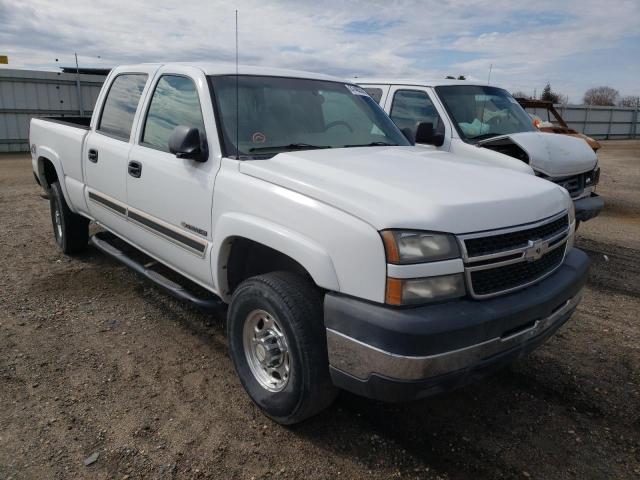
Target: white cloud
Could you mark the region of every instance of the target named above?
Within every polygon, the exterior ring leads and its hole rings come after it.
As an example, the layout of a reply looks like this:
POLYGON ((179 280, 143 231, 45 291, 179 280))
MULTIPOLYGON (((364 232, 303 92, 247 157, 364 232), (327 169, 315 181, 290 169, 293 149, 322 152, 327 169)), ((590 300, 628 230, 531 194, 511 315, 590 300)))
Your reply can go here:
POLYGON ((241 0, 233 4, 214 0, 175 3, 167 1, 139 2, 119 0, 108 2, 32 0, 27 4, 0 0, 0 45, 10 57, 11 67, 55 68, 55 57, 64 65, 72 65, 74 51, 78 51, 81 64, 94 66, 145 61, 200 60, 232 60, 234 56, 234 10, 238 8, 240 16, 240 58, 243 63, 288 67, 341 75, 412 76, 424 77, 463 73, 476 78, 486 79, 489 65, 493 64, 493 80, 507 87, 530 90, 542 88, 547 81, 576 100, 587 87, 602 83, 610 84, 625 93, 638 93, 640 37, 637 27, 640 16, 640 3, 632 0, 613 1, 587 0, 521 2, 495 0, 368 2, 331 0, 323 2, 241 0), (624 64, 598 52, 615 50, 629 60, 624 64))

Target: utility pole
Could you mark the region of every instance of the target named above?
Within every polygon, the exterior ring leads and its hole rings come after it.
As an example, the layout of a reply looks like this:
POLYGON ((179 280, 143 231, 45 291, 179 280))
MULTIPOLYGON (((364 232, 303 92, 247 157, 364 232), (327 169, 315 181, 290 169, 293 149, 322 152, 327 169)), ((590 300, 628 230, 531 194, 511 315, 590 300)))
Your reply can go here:
POLYGON ((79 69, 77 53, 74 53, 75 57, 76 69, 76 80, 78 99, 80 116, 84 116, 84 113, 82 103, 82 98, 81 87, 79 69))

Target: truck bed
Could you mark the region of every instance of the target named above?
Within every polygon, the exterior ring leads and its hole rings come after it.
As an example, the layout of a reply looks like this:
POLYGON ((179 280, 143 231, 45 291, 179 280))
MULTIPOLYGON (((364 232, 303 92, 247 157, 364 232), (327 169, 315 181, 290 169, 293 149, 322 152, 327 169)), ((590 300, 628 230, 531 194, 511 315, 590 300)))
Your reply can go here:
POLYGON ((73 212, 79 209, 86 210, 86 205, 83 195, 83 188, 84 180, 82 164, 82 157, 85 139, 89 132, 90 117, 70 117, 48 117, 32 118, 30 125, 30 143, 32 150, 38 151, 34 156, 34 171, 39 171, 40 158, 46 159, 53 163, 67 201, 73 212))
POLYGON ((41 120, 68 125, 73 127, 80 128, 87 130, 90 128, 91 116, 53 116, 51 117, 39 117, 41 120))

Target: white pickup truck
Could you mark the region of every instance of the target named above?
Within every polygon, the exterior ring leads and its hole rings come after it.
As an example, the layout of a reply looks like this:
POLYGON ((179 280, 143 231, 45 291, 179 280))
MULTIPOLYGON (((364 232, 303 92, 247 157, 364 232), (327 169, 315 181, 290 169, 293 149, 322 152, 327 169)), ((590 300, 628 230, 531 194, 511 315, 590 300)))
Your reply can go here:
POLYGON ((604 202, 595 192, 600 173, 596 155, 592 149, 584 140, 572 137, 539 132, 526 112, 506 90, 493 86, 448 79, 433 81, 415 80, 358 78, 357 82, 380 104, 402 130, 419 145, 425 148, 448 151, 485 164, 498 166, 531 173, 556 183, 568 190, 574 202, 577 221, 585 221, 597 216, 604 206, 604 202))
POLYGON ((589 264, 586 254, 573 247, 575 223, 573 204, 565 189, 531 175, 478 165, 450 152, 426 152, 412 145, 379 106, 359 87, 335 78, 294 71, 241 67, 237 77, 233 68, 206 64, 146 64, 116 67, 105 81, 90 122, 80 119, 33 119, 30 134, 33 169, 38 183, 49 193, 55 240, 64 253, 75 254, 91 243, 177 296, 209 309, 227 305, 227 329, 230 355, 242 383, 252 400, 271 418, 284 424, 301 421, 329 405, 339 388, 391 402, 410 399, 457 387, 537 347, 569 318, 581 298, 589 264), (102 227, 89 239, 90 220, 102 227))

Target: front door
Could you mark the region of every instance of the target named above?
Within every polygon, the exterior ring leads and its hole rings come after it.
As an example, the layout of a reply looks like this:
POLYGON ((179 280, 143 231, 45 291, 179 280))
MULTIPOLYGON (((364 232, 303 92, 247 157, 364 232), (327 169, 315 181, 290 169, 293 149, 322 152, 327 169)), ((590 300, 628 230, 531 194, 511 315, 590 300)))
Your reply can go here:
POLYGON ((385 106, 385 110, 400 129, 408 128, 415 135, 418 123, 425 122, 432 124, 434 132, 444 135, 444 144, 438 147, 432 145, 416 144, 419 146, 430 149, 436 149, 449 150, 450 138, 450 130, 448 126, 442 119, 435 104, 430 97, 426 88, 409 86, 393 86, 388 94, 385 106))
MULTIPOLYGON (((169 139, 176 126, 196 127, 204 138, 215 139, 216 130, 208 131, 204 124, 215 125, 212 106, 205 76, 201 71, 188 67, 174 67, 170 70, 160 69, 154 79, 146 111, 140 118, 136 139, 129 155, 129 171, 126 179, 129 220, 134 228, 130 234, 137 245, 188 277, 206 287, 212 284, 209 250, 212 237, 212 205, 215 174, 219 165, 219 157, 211 150, 206 161, 178 158, 169 151, 169 139)), ((210 140, 209 145, 218 143, 210 140)))

